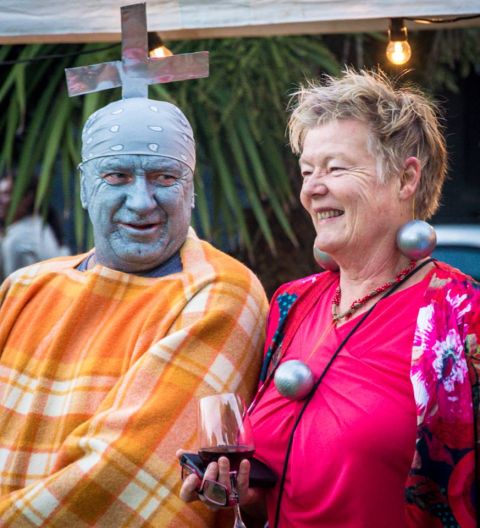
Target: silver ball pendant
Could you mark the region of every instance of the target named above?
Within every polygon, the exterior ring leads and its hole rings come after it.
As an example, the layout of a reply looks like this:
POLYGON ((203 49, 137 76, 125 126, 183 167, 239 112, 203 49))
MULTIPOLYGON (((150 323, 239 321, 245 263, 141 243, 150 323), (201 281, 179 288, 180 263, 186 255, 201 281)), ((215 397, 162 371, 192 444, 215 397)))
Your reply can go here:
POLYGON ((291 400, 300 400, 306 397, 312 390, 314 383, 314 378, 311 369, 303 362, 299 360, 290 360, 281 364, 275 371, 274 380, 275 385, 280 394, 291 400))
POLYGON ((331 256, 314 246, 313 251, 314 257, 317 263, 322 269, 332 271, 338 271, 339 267, 335 260, 331 256))
POLYGON ((419 220, 412 220, 401 227, 398 231, 396 237, 397 246, 403 255, 414 260, 418 260, 428 256, 432 253, 436 245, 436 234, 434 228, 426 222, 419 220))

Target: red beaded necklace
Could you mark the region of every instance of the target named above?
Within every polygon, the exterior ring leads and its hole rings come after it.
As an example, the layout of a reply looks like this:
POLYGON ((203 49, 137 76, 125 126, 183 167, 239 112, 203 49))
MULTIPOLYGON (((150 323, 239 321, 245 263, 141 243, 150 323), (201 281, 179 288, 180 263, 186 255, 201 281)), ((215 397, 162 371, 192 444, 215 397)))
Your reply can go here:
POLYGON ((337 313, 341 298, 341 291, 340 286, 337 287, 332 301, 332 318, 334 323, 336 323, 342 319, 348 319, 361 307, 366 304, 369 300, 375 297, 403 279, 405 276, 413 270, 416 264, 416 260, 411 260, 408 267, 400 271, 397 275, 394 280, 387 282, 381 286, 373 290, 363 297, 352 302, 348 310, 340 314, 337 313))

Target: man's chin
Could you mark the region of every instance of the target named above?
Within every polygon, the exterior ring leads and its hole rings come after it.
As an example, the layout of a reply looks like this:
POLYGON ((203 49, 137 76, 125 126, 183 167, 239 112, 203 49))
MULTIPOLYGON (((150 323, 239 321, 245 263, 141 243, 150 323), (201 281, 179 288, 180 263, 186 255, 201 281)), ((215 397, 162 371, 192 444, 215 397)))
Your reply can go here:
POLYGON ((128 273, 135 273, 147 271, 159 266, 169 258, 173 253, 169 252, 166 247, 158 248, 153 251, 151 245, 148 247, 141 247, 145 245, 136 245, 127 250, 123 247, 117 251, 102 251, 96 247, 96 255, 99 263, 109 268, 128 273))
POLYGON ((127 251, 123 250, 116 253, 115 264, 118 270, 131 273, 145 272, 153 269, 159 266, 169 259, 176 251, 176 246, 163 245, 154 249, 150 244, 135 244, 127 251))

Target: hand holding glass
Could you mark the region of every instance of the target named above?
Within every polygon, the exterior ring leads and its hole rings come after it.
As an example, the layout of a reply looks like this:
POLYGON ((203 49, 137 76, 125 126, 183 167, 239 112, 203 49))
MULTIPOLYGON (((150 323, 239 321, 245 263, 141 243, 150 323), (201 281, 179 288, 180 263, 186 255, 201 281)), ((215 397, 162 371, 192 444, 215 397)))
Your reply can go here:
POLYGON ((230 501, 234 504, 235 518, 234 528, 246 528, 241 518, 239 504, 239 500, 236 482, 236 477, 240 463, 243 459, 252 457, 254 453, 254 445, 251 427, 244 402, 238 395, 230 393, 208 396, 199 400, 198 420, 199 424, 199 455, 206 464, 213 461, 217 461, 219 457, 224 456, 229 459, 231 468, 230 477, 231 482, 230 501))

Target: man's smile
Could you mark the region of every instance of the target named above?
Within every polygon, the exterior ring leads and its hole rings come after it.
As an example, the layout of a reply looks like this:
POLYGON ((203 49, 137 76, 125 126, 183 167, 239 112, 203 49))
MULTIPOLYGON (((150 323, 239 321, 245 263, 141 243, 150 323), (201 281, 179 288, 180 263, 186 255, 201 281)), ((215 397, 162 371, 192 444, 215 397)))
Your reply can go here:
POLYGON ((141 234, 147 235, 154 234, 159 230, 162 225, 163 227, 163 222, 157 222, 147 223, 143 222, 133 223, 119 222, 118 225, 123 229, 128 232, 136 235, 141 234))

